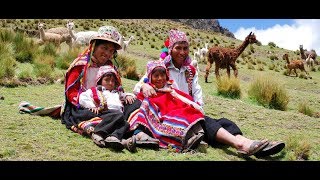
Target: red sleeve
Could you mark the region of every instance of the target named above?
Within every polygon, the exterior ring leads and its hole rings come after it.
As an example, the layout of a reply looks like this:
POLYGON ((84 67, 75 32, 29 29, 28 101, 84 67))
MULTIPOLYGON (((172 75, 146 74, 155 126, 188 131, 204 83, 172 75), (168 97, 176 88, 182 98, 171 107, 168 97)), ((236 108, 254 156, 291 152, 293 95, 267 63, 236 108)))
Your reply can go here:
MULTIPOLYGON (((66 93, 67 98, 72 104, 77 105, 78 101, 77 103, 78 94, 80 86, 80 81, 78 81, 71 87, 69 89, 66 93)), ((70 70, 66 83, 66 87, 69 87, 72 83, 76 82, 75 81, 79 76, 83 68, 83 66, 77 66, 70 70)))

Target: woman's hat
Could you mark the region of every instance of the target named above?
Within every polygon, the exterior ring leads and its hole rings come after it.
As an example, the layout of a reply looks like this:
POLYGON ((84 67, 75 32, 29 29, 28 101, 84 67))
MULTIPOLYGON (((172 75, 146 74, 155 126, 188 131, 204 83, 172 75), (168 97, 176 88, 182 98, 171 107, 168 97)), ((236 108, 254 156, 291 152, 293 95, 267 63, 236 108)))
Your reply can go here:
POLYGON ((122 49, 121 42, 121 35, 115 27, 111 26, 103 26, 99 28, 98 33, 91 38, 90 42, 91 44, 93 40, 98 40, 96 39, 104 40, 115 43, 116 47, 116 50, 118 50, 122 49))

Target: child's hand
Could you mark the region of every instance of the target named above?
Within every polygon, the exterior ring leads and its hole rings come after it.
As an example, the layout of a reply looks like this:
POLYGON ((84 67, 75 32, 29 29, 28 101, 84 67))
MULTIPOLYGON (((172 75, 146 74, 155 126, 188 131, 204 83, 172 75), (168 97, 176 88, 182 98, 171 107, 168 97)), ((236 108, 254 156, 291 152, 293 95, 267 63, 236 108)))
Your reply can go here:
POLYGON ((136 96, 128 95, 125 97, 125 103, 127 104, 131 104, 136 100, 136 96))
POLYGON ((89 108, 89 110, 96 114, 99 114, 99 108, 95 107, 96 108, 89 108))

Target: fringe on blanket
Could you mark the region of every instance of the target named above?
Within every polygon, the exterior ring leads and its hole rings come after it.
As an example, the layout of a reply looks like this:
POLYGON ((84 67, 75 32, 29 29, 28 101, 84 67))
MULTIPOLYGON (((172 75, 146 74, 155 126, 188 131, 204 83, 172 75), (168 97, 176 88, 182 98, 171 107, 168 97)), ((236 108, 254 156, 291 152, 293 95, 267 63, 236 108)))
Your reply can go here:
POLYGON ((46 108, 33 105, 30 103, 26 101, 22 101, 19 105, 18 107, 19 113, 23 114, 25 113, 33 115, 44 116, 48 116, 57 119, 61 117, 61 113, 62 105, 57 105, 52 107, 48 107, 46 108))

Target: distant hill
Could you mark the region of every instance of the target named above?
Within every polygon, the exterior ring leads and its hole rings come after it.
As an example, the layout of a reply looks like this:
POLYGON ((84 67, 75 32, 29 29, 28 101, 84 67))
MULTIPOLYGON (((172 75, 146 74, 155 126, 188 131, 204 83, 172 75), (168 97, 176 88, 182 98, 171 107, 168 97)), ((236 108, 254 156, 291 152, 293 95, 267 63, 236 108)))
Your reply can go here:
POLYGON ((226 28, 221 27, 218 20, 214 19, 170 19, 173 21, 180 22, 185 24, 195 29, 209 30, 220 33, 228 37, 235 38, 234 34, 231 32, 226 28))

